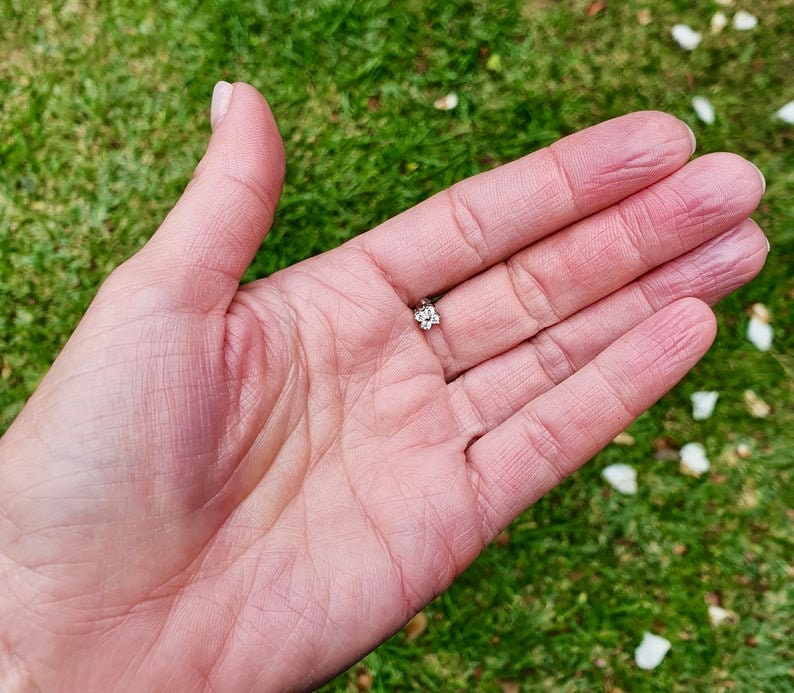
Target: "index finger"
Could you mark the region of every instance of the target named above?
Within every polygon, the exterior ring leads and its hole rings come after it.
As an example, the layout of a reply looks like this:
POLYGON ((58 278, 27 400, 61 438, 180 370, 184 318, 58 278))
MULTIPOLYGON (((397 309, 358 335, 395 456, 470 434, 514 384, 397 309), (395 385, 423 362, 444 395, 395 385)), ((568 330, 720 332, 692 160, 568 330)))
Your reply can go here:
POLYGON ((351 241, 383 272, 406 303, 412 305, 423 297, 437 295, 549 234, 617 202, 676 171, 686 163, 696 147, 693 133, 683 122, 667 114, 650 111, 630 114, 605 122, 569 136, 552 145, 506 165, 462 181, 351 241))

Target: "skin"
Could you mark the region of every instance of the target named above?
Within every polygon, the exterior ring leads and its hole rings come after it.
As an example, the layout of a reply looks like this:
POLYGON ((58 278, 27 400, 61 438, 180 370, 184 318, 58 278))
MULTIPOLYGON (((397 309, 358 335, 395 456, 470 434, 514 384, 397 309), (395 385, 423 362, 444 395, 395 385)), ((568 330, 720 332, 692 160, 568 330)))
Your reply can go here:
POLYGON ((665 113, 636 113, 590 128, 509 165, 467 180, 338 248, 243 287, 238 283, 271 224, 283 181, 284 153, 275 122, 262 96, 239 82, 230 93, 216 91, 210 145, 184 195, 146 246, 111 274, 46 378, 0 442, 0 669, 7 690, 297 690, 315 687, 371 650, 444 589, 514 517, 586 461, 678 381, 707 350, 716 332, 710 305, 755 276, 767 256, 767 240, 749 218, 764 190, 756 167, 731 154, 713 154, 689 161, 694 142, 686 125, 665 113), (414 321, 411 306, 441 292, 439 325, 424 333, 414 321))

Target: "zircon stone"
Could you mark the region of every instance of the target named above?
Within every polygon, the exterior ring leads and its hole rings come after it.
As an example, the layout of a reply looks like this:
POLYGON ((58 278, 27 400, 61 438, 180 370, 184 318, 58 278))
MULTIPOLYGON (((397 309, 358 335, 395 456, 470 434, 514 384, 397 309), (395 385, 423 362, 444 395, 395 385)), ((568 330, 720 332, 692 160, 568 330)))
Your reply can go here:
POLYGON ((432 326, 440 323, 440 317, 433 304, 426 299, 424 299, 414 311, 415 319, 423 330, 429 330, 432 326))

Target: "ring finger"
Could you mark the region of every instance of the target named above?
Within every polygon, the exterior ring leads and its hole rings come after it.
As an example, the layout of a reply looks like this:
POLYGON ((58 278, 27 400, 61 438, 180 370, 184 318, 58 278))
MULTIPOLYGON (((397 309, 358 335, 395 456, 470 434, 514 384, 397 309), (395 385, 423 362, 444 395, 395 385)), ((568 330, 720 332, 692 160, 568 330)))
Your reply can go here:
POLYGON ((733 154, 713 154, 699 158, 654 185, 531 246, 449 291, 436 304, 442 322, 427 333, 428 340, 441 362, 448 380, 484 361, 502 353, 608 295, 657 266, 678 257, 745 219, 756 208, 765 187, 755 166, 733 154))
POLYGON ((738 226, 692 251, 660 267, 568 319, 545 330, 532 339, 462 374, 449 385, 450 396, 464 435, 470 439, 477 438, 496 427, 532 400, 564 380, 593 359, 601 351, 665 306, 686 297, 696 297, 709 304, 714 304, 757 274, 765 261, 768 247, 764 235, 754 222, 747 220, 738 226))

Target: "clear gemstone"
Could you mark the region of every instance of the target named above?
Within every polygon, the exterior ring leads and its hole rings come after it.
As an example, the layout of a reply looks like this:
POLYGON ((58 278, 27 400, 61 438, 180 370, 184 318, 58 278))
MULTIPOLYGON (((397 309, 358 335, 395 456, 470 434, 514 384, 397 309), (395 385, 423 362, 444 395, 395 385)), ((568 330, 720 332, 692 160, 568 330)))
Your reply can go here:
POLYGON ((434 325, 440 323, 440 317, 432 304, 423 302, 420 306, 415 309, 414 313, 416 321, 419 322, 421 329, 428 330, 434 325))

